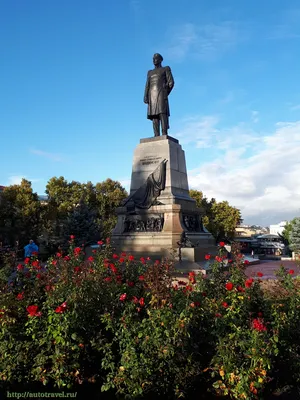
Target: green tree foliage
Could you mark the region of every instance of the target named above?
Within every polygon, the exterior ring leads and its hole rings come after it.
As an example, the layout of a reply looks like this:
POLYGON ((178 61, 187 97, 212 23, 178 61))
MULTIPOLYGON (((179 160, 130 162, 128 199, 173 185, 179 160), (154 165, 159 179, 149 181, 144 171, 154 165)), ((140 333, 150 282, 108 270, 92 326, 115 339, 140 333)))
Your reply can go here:
POLYGON ((13 185, 6 187, 1 194, 0 209, 0 229, 1 241, 6 242, 12 245, 15 241, 19 241, 20 246, 24 246, 28 241, 30 239, 36 239, 39 233, 40 223, 41 205, 39 200, 37 194, 33 192, 30 181, 23 179, 20 185, 13 185))
POLYGON ((294 218, 293 221, 289 236, 290 247, 292 251, 297 252, 295 253, 300 253, 300 217, 296 217, 298 218, 294 218))
POLYGON ((103 232, 103 235, 109 237, 117 221, 115 210, 128 195, 126 191, 118 181, 108 179, 100 183, 96 183, 96 196, 99 214, 100 215, 103 232))
POLYGON ((289 245, 290 243, 290 234, 292 230, 292 228, 296 218, 294 218, 294 219, 290 221, 286 224, 281 236, 289 245))
POLYGON ((100 227, 97 218, 97 210, 90 205, 86 204, 83 199, 79 203, 69 214, 64 225, 64 237, 67 237, 71 234, 75 236, 74 243, 78 246, 93 241, 100 239, 100 227))
POLYGON ((98 235, 95 231, 99 232, 100 228, 102 237, 109 237, 116 222, 115 210, 127 195, 126 191, 119 182, 108 179, 105 181, 94 185, 90 182, 86 183, 80 183, 75 181, 69 182, 63 177, 53 177, 49 181, 46 187, 46 192, 49 198, 48 204, 44 211, 43 217, 44 225, 44 230, 47 237, 47 241, 60 243, 68 239, 68 235, 71 233, 77 236, 75 231, 79 230, 79 238, 85 237, 87 241, 98 235), (89 215, 85 224, 84 219, 84 215, 89 215), (65 230, 70 228, 69 233, 65 230), (95 224, 99 227, 96 229, 95 224))
POLYGON ((190 196, 197 201, 196 202, 197 207, 202 208, 204 212, 203 223, 209 232, 215 237, 216 241, 223 239, 232 240, 235 234, 235 229, 242 221, 240 210, 235 207, 229 205, 228 201, 217 202, 213 197, 210 201, 205 197, 201 191, 195 190, 190 190, 190 196))

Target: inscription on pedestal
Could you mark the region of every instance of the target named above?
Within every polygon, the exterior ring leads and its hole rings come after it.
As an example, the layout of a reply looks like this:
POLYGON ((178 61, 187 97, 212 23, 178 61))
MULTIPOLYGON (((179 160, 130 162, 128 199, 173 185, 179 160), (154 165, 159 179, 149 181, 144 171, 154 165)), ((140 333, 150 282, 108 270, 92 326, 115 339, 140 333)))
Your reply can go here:
POLYGON ((157 164, 161 161, 161 157, 149 156, 145 156, 144 158, 140 159, 140 163, 143 165, 150 165, 157 164))

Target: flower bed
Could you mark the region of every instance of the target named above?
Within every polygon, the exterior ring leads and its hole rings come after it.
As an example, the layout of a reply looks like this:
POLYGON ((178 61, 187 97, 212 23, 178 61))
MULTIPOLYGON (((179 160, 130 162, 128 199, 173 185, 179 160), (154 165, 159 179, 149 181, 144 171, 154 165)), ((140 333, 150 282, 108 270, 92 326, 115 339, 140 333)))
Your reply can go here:
POLYGON ((138 398, 178 398, 184 396, 188 398, 209 398, 207 393, 239 399, 267 398, 268 394, 284 386, 299 383, 300 369, 299 347, 300 307, 299 286, 291 271, 280 270, 278 283, 284 295, 277 297, 265 296, 260 285, 261 273, 254 279, 245 277, 242 256, 238 251, 232 251, 229 273, 224 273, 222 266, 225 261, 225 253, 222 242, 218 257, 212 261, 211 279, 190 272, 188 282, 181 281, 172 285, 172 262, 144 259, 136 260, 129 254, 115 254, 109 244, 100 243, 100 248, 85 261, 82 248, 74 247, 74 237, 71 237, 69 254, 56 254, 43 268, 38 259, 25 260, 25 265, 17 265, 14 280, 0 289, 0 386, 5 389, 18 384, 43 385, 48 388, 64 388, 69 391, 84 385, 121 397, 138 398))

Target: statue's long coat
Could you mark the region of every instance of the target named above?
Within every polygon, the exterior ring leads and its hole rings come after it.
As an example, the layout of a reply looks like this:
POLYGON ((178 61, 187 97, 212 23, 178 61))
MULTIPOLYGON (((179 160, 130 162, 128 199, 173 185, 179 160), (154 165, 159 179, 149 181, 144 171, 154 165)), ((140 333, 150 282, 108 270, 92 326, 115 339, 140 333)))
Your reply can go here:
POLYGON ((166 114, 170 117, 169 105, 168 100, 168 96, 174 86, 174 81, 170 67, 166 66, 167 67, 161 67, 148 71, 146 85, 145 90, 144 99, 147 99, 148 107, 147 114, 147 118, 151 120, 154 118, 158 117, 159 114, 166 114))

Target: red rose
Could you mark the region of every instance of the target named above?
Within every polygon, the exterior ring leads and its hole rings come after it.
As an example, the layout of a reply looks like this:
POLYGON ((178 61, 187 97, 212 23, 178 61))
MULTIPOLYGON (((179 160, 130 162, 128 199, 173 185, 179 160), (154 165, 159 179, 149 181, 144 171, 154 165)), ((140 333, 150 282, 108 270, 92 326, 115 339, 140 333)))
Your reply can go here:
POLYGON ((119 262, 122 263, 126 260, 122 257, 120 259, 119 257, 119 262))
POLYGON ((211 256, 210 254, 206 254, 205 257, 206 260, 210 260, 211 256))
POLYGON ((135 283, 134 285, 134 282, 130 281, 126 284, 130 287, 134 287, 135 283))
POLYGON ((220 247, 224 247, 225 245, 225 244, 222 240, 219 244, 220 247))
POLYGON ((78 266, 76 267, 74 267, 74 272, 79 273, 81 270, 82 269, 78 266))
POLYGON ((58 252, 56 255, 59 259, 62 255, 62 254, 58 252))
POLYGON ((70 239, 73 240, 75 239, 75 236, 74 235, 70 235, 70 239))
POLYGON ((144 281, 145 279, 143 275, 140 275, 138 279, 140 280, 138 281, 144 281))
POLYGON ((39 266, 39 261, 38 260, 34 260, 32 263, 32 266, 36 268, 40 267, 39 266))
POLYGON ((250 278, 246 280, 245 285, 248 289, 249 288, 252 286, 254 280, 252 279, 254 278, 250 278))
POLYGON ((144 298, 140 298, 139 301, 140 306, 143 307, 145 305, 144 298))
POLYGON ((24 297, 24 292, 20 293, 19 293, 16 298, 18 300, 22 300, 24 297))
POLYGON ((257 272, 257 276, 259 277, 263 277, 263 273, 261 272, 257 272))
POLYGON ((74 247, 74 253, 75 255, 79 255, 81 252, 81 248, 80 247, 76 247, 75 249, 74 247))
POLYGON ((229 282, 227 282, 225 286, 228 291, 231 291, 232 290, 234 286, 233 283, 229 282))
POLYGON ((238 292, 245 292, 245 290, 242 286, 238 286, 237 288, 238 292))
POLYGON ((116 254, 113 254, 112 257, 113 259, 117 259, 120 257, 116 254))
POLYGON ((121 297, 120 298, 119 297, 120 301, 125 301, 127 296, 127 294, 125 293, 119 296, 121 297))
POLYGON ((133 303, 136 304, 139 302, 138 298, 135 296, 133 296, 132 299, 133 303))
POLYGON ((126 257, 127 253, 126 255, 126 252, 122 252, 121 255, 122 257, 126 257))
POLYGON ((30 263, 30 258, 28 257, 26 258, 25 258, 24 262, 26 265, 30 263))
POLYGON ((222 302, 222 306, 225 308, 229 307, 228 306, 228 303, 226 302, 222 302))
POLYGON ((216 256, 215 259, 217 262, 222 262, 222 258, 220 256, 216 256))
POLYGON ((291 275, 293 275, 295 273, 293 269, 291 269, 291 271, 290 269, 288 273, 291 275))
POLYGON ((109 267, 113 273, 117 273, 118 272, 117 269, 114 264, 110 263, 112 264, 109 264, 109 267))
POLYGON ((36 276, 37 279, 41 279, 42 276, 39 272, 36 276))
POLYGON ((178 285, 185 286, 188 284, 184 281, 179 280, 178 283, 178 285))
POLYGON ((55 313, 63 313, 64 312, 64 308, 60 306, 59 306, 55 309, 55 313))
POLYGON ((245 265, 249 265, 251 263, 247 260, 245 260, 244 263, 245 265))
POLYGON ((129 261, 133 261, 134 260, 134 256, 133 255, 129 255, 128 257, 129 261))
POLYGON ((18 264, 17 269, 19 271, 23 270, 24 268, 25 267, 21 264, 18 264))
POLYGON ((70 261, 71 257, 70 259, 70 255, 69 257, 68 255, 64 257, 65 262, 66 261, 70 261))
POLYGON ((233 260, 232 259, 228 259, 228 263, 233 263, 233 260))
POLYGON ((106 244, 110 244, 110 238, 107 238, 106 240, 106 244))
POLYGON ((219 318, 223 316, 221 315, 223 314, 217 313, 216 312, 215 317, 219 318))
POLYGON ((57 260, 54 260, 50 263, 55 266, 56 264, 57 266, 57 260))
POLYGON ((112 280, 112 278, 111 277, 107 277, 103 280, 106 282, 111 282, 112 280))
POLYGON ((38 306, 34 305, 31 305, 26 308, 26 309, 30 317, 39 316, 41 316, 41 312, 39 311, 38 310, 38 306))
POLYGON ((252 322, 252 328, 258 331, 267 331, 267 329, 264 325, 262 321, 258 319, 254 319, 252 322))
POLYGON ((195 277, 195 272, 190 272, 189 275, 189 281, 193 284, 197 283, 196 282, 195 277))
POLYGON ((97 244, 101 246, 101 244, 102 246, 104 242, 102 241, 98 241, 97 244))

